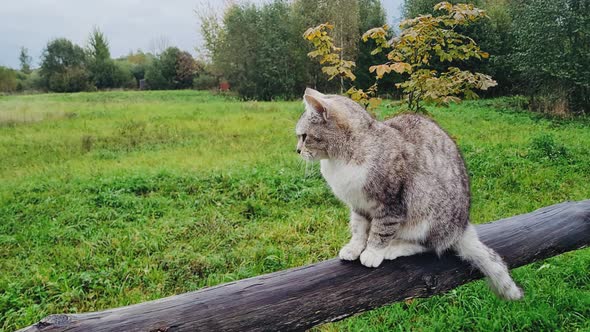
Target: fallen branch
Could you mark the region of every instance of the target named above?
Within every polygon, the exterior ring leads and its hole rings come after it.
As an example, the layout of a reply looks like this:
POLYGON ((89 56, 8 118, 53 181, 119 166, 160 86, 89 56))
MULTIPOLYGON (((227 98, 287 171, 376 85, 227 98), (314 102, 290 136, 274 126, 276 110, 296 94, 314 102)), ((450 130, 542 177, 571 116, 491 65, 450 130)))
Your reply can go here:
MULTIPOLYGON (((346 317, 387 304, 411 298, 427 297, 444 292, 483 276, 449 253, 439 258, 432 254, 424 254, 387 261, 377 269, 364 268, 359 262, 344 262, 334 259, 306 266, 255 277, 183 294, 120 308, 84 314, 52 315, 20 331, 227 331, 303 330, 327 322, 340 320, 346 317)), ((512 268, 587 246, 590 242, 590 200, 578 202, 568 202, 546 207, 531 213, 512 217, 475 227, 482 241, 499 253, 512 268)))

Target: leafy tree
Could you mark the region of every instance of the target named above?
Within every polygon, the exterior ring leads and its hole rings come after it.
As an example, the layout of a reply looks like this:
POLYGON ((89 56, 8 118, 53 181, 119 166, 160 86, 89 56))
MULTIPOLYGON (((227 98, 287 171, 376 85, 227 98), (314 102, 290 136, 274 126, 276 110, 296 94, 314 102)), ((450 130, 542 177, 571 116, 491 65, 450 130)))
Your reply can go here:
MULTIPOLYGON (((362 20, 369 18, 362 14, 374 9, 370 3, 376 1, 368 0, 325 1, 307 0, 295 0, 292 5, 295 23, 299 32, 297 38, 310 27, 314 27, 326 23, 334 26, 331 34, 334 45, 340 48, 338 55, 343 60, 356 61, 360 54, 360 36, 363 31, 360 26, 367 22, 362 20)), ((324 91, 333 92, 342 91, 350 86, 344 77, 338 77, 338 80, 331 79, 327 76, 321 74, 321 65, 314 61, 310 63, 306 54, 314 50, 310 43, 302 45, 298 42, 299 56, 307 63, 303 69, 307 80, 307 86, 313 86, 324 91)), ((358 66, 351 71, 356 75, 363 70, 358 66)), ((356 64, 366 64, 362 61, 356 64)), ((385 24, 384 20, 379 25, 385 24)))
POLYGON ((295 12, 287 1, 277 0, 258 7, 252 4, 236 5, 230 6, 226 11, 220 24, 223 28, 219 31, 217 43, 214 48, 208 49, 212 53, 213 67, 230 83, 231 88, 247 99, 256 99, 267 100, 277 98, 292 98, 300 94, 306 85, 307 75, 305 50, 299 36, 304 32, 297 29, 302 25, 297 23, 295 12))
POLYGON ((197 90, 207 90, 216 88, 218 85, 218 79, 214 76, 208 73, 203 73, 193 79, 193 88, 197 90))
POLYGON ((340 82, 333 81, 329 81, 325 75, 321 73, 321 65, 315 61, 311 61, 307 55, 313 48, 306 40, 301 38, 301 35, 310 27, 316 26, 323 23, 329 22, 329 17, 327 7, 330 3, 326 1, 306 0, 296 0, 291 4, 293 19, 292 27, 296 32, 296 40, 292 51, 293 57, 301 61, 304 65, 299 69, 300 77, 306 85, 327 92, 335 92, 340 90, 340 82))
POLYGON ((513 64, 523 77, 526 87, 525 91, 530 97, 532 109, 556 113, 570 113, 586 114, 590 112, 590 2, 582 0, 532 0, 530 1, 514 1, 511 7, 513 18, 513 32, 516 43, 514 52, 512 56, 513 64))
MULTIPOLYGON (((489 54, 481 51, 475 42, 470 38, 457 32, 455 28, 464 27, 486 16, 483 11, 466 4, 453 5, 447 2, 441 2, 435 6, 435 10, 446 11, 446 16, 421 15, 416 18, 403 21, 400 25, 402 29, 400 36, 388 41, 388 26, 370 29, 362 35, 363 41, 373 40, 376 47, 370 54, 378 54, 387 49, 391 49, 387 55, 389 61, 384 64, 371 66, 368 71, 376 73, 378 79, 391 72, 410 75, 406 81, 395 85, 402 89, 409 109, 415 112, 423 112, 422 100, 440 103, 447 103, 451 101, 460 101, 459 94, 469 98, 477 97, 473 89, 485 90, 497 84, 488 75, 462 70, 455 66, 450 66, 444 70, 437 69, 437 61, 441 63, 462 60, 487 58, 489 54)), ((322 24, 317 27, 308 29, 303 36, 314 44, 315 50, 309 53, 309 57, 320 57, 320 64, 327 64, 321 70, 332 78, 338 75, 354 80, 354 75, 349 75, 350 69, 355 63, 351 61, 342 62, 335 52, 340 50, 333 45, 333 40, 327 30, 332 28, 327 24, 322 24)), ((370 108, 376 107, 380 100, 375 98, 377 87, 374 85, 365 90, 353 87, 347 91, 351 98, 370 108)))
POLYGON ((126 61, 116 60, 118 61, 114 61, 115 69, 113 75, 113 80, 115 87, 119 88, 130 89, 134 89, 138 87, 138 82, 135 78, 133 71, 133 65, 126 61))
POLYGON ((12 69, 6 67, 0 66, 0 92, 12 92, 16 91, 17 87, 17 77, 16 72, 12 69))
POLYGON ((257 74, 258 78, 257 83, 258 99, 268 100, 278 98, 295 98, 305 89, 306 69, 307 59, 301 47, 303 45, 300 37, 302 32, 296 29, 295 17, 291 6, 287 1, 276 1, 259 8, 259 20, 257 24, 264 36, 269 36, 259 46, 257 53, 257 65, 265 69, 257 74))
POLYGON ((259 12, 255 6, 251 4, 241 6, 234 5, 228 8, 224 15, 223 22, 224 29, 222 33, 222 42, 219 46, 218 53, 214 59, 216 60, 216 66, 230 83, 232 88, 245 98, 250 99, 264 99, 258 88, 261 81, 260 72, 263 68, 257 65, 258 58, 257 54, 264 39, 258 37, 258 28, 260 20, 259 16, 259 12))
POLYGON ((136 81, 136 85, 138 85, 140 80, 143 80, 147 69, 155 59, 155 56, 150 53, 145 53, 139 49, 138 51, 134 53, 132 52, 125 57, 120 60, 128 63, 130 71, 136 81))
MULTIPOLYGON (((314 27, 310 28, 304 33, 303 37, 312 43, 315 49, 307 54, 311 58, 319 58, 320 65, 323 65, 322 72, 329 76, 329 80, 338 76, 341 80, 341 88, 342 90, 344 78, 355 82, 356 76, 352 73, 352 69, 355 65, 354 61, 341 59, 341 48, 334 46, 334 41, 328 30, 333 30, 333 26, 327 23, 314 27)), ((354 87, 350 88, 347 92, 353 100, 357 101, 370 110, 376 108, 380 102, 380 98, 376 98, 377 87, 375 83, 365 91, 354 87)))
POLYGON ((181 50, 176 47, 168 47, 161 52, 159 57, 160 63, 160 69, 163 77, 165 78, 167 87, 169 89, 176 89, 176 78, 177 70, 176 72, 178 58, 181 50))
POLYGON ((147 84, 147 88, 151 90, 168 90, 173 89, 173 84, 167 80, 165 76, 164 76, 160 67, 160 60, 156 60, 147 68, 145 76, 145 80, 147 84))
POLYGON ((28 52, 28 49, 24 47, 21 47, 19 55, 19 59, 21 71, 22 72, 27 75, 31 73, 31 67, 32 59, 28 52))
POLYGON ((400 24, 402 31, 391 43, 387 40, 385 28, 375 28, 368 31, 363 35, 363 40, 374 39, 378 46, 372 53, 378 53, 385 49, 391 49, 387 55, 389 62, 371 67, 370 71, 376 73, 378 79, 391 72, 409 75, 408 79, 396 85, 402 89, 409 109, 416 112, 424 111, 422 101, 441 103, 447 103, 451 101, 460 101, 459 95, 469 98, 477 98, 474 89, 485 90, 497 84, 489 75, 462 70, 455 66, 450 66, 444 71, 436 69, 433 65, 437 60, 441 63, 474 58, 479 59, 489 57, 488 53, 481 51, 474 40, 456 31, 458 27, 464 27, 485 17, 485 13, 472 5, 463 4, 453 5, 447 2, 441 2, 434 7, 436 10, 447 13, 439 16, 421 15, 412 19, 405 20, 400 24))
MULTIPOLYGON (((405 0, 403 6, 403 15, 405 19, 416 17, 422 15, 437 15, 441 13, 434 9, 434 6, 440 2, 439 0, 405 0)), ((482 0, 473 0, 468 2, 476 6, 483 6, 482 0)), ((462 2, 459 0, 448 1, 452 4, 457 4, 462 2)), ((492 1, 486 1, 489 2, 494 2, 492 1)))
POLYGON ((91 33, 89 37, 88 44, 88 53, 90 57, 96 61, 106 61, 111 59, 111 55, 110 53, 108 41, 106 37, 99 29, 95 27, 91 33))
MULTIPOLYGON (((333 37, 329 35, 329 30, 331 30, 335 27, 327 22, 316 27, 310 28, 303 34, 304 38, 311 42, 315 49, 307 54, 311 58, 319 58, 319 63, 323 65, 322 71, 329 76, 329 81, 335 77, 346 78, 353 81, 357 78, 353 73, 351 69, 355 66, 355 62, 351 60, 346 60, 342 58, 343 53, 342 48, 335 46, 333 37)), ((343 89, 343 83, 340 88, 343 89)))
POLYGON ((169 47, 153 60, 151 64, 147 69, 145 74, 145 78, 150 89, 157 90, 168 90, 176 88, 175 80, 176 74, 176 63, 178 54, 182 51, 175 47, 169 47))
POLYGON ((519 93, 519 88, 523 83, 519 75, 512 64, 511 55, 514 51, 515 42, 512 29, 513 19, 510 13, 509 0, 496 0, 492 1, 487 1, 482 4, 482 8, 490 19, 480 20, 467 28, 464 34, 468 35, 476 41, 480 47, 490 53, 490 58, 473 61, 469 61, 467 65, 472 71, 478 71, 493 76, 498 83, 497 87, 483 94, 487 96, 519 93))
POLYGON ((200 33, 203 39, 204 45, 204 49, 202 51, 204 56, 216 63, 215 56, 219 55, 219 46, 223 43, 224 29, 221 16, 219 10, 214 7, 209 3, 205 4, 200 2, 198 7, 195 11, 195 13, 199 19, 200 23, 200 33))
MULTIPOLYGON (((212 73, 229 81, 231 88, 245 98, 261 99, 286 98, 298 97, 305 86, 313 86, 324 91, 333 91, 342 90, 345 86, 344 79, 329 80, 321 74, 321 66, 308 60, 307 53, 313 51, 301 37, 308 27, 327 22, 331 24, 343 22, 335 25, 336 30, 332 31, 337 45, 342 46, 336 54, 340 59, 351 61, 357 57, 360 33, 360 4, 359 0, 320 1, 310 0, 296 0, 292 2, 281 0, 275 0, 259 6, 245 4, 229 6, 222 17, 208 10, 199 10, 198 14, 201 19, 201 31, 209 57, 212 61, 212 73)), ((379 2, 376 0, 363 0, 367 2, 379 2)))
POLYGON ((199 65, 190 54, 175 47, 169 47, 151 61, 146 70, 145 77, 150 89, 160 90, 171 89, 186 89, 192 87, 194 79, 201 69, 199 65))
MULTIPOLYGON (((490 57, 486 59, 469 59, 460 61, 460 66, 474 72, 480 72, 494 77, 498 84, 496 88, 481 92, 485 96, 502 95, 519 92, 518 88, 523 84, 510 59, 514 49, 514 39, 511 26, 512 22, 509 5, 512 0, 495 0, 491 1, 475 0, 468 2, 486 11, 487 19, 477 21, 467 26, 457 27, 457 32, 470 37, 483 49, 490 53, 490 57)), ((404 0, 404 17, 409 18, 429 14, 437 16, 445 13, 434 9, 434 5, 440 0, 404 0)), ((438 71, 446 68, 444 64, 432 64, 438 71)), ((448 1, 452 4, 456 4, 462 1, 448 1)))
POLYGON ((85 60, 85 54, 83 49, 64 38, 60 38, 52 40, 48 43, 42 54, 42 59, 41 70, 46 73, 56 72, 68 67, 84 66, 85 60))
POLYGON ((95 86, 99 89, 104 89, 120 87, 121 82, 116 82, 116 76, 119 76, 123 73, 117 73, 118 69, 111 58, 108 41, 106 37, 98 28, 94 28, 89 37, 87 47, 88 61, 87 65, 90 76, 95 86))
POLYGON ((39 74, 39 70, 33 70, 28 74, 26 74, 21 71, 15 71, 17 80, 16 91, 20 92, 21 91, 41 91, 45 89, 45 87, 42 82, 39 74))
POLYGON ((340 55, 341 59, 347 58, 355 62, 358 52, 358 43, 361 33, 359 29, 360 21, 360 0, 332 0, 327 2, 327 21, 335 26, 334 33, 334 39, 340 48, 340 55))
POLYGON ((191 88, 193 84, 193 80, 202 69, 195 59, 193 58, 191 54, 185 51, 180 51, 176 56, 176 73, 175 78, 176 88, 183 89, 191 88))
POLYGON ((67 39, 60 38, 52 40, 48 43, 42 54, 41 59, 40 75, 45 88, 51 91, 60 92, 73 92, 91 89, 92 85, 90 81, 89 75, 85 66, 86 58, 84 50, 67 39))
MULTIPOLYGON (((358 54, 356 56, 356 66, 353 71, 354 75, 356 76, 355 87, 366 90, 375 84, 375 78, 368 70, 371 66, 386 62, 387 58, 385 54, 381 53, 372 55, 371 52, 377 46, 372 39, 364 43, 359 36, 357 41, 358 54)), ((379 0, 359 0, 359 35, 360 36, 366 31, 374 27, 386 25, 386 14, 379 0)), ((400 77, 391 76, 380 80, 380 94, 396 91, 392 88, 395 82, 400 81, 400 77)), ((393 37, 393 31, 387 31, 387 39, 393 37)))
MULTIPOLYGON (((334 39, 340 48, 338 52, 341 64, 344 64, 346 60, 355 62, 358 54, 358 47, 360 35, 359 24, 359 0, 333 0, 328 2, 328 22, 335 24, 334 35, 334 39)), ((344 83, 344 76, 340 76, 340 92, 343 93, 345 88, 344 83)))
POLYGON ((59 92, 74 92, 85 91, 94 89, 94 86, 90 82, 90 78, 86 69, 81 66, 70 66, 72 67, 67 67, 62 71, 49 76, 47 83, 47 85, 50 91, 59 92))

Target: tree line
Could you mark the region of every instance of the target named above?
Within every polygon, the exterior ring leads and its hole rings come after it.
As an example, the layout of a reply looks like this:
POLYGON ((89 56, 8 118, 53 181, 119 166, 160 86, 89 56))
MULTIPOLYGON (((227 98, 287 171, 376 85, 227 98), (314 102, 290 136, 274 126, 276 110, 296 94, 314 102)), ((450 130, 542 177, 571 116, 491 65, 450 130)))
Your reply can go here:
MULTIPOLYGON (((233 89, 244 98, 265 100, 298 98, 306 85, 323 91, 339 93, 353 87, 366 90, 376 81, 375 74, 368 71, 370 67, 388 62, 383 52, 373 56, 370 51, 376 48, 374 41, 363 42, 360 38, 365 31, 386 24, 386 15, 379 0, 297 0, 291 1, 275 0, 260 6, 250 4, 232 5, 221 15, 201 15, 201 31, 210 57, 212 70, 228 80, 233 89), (329 80, 329 76, 322 73, 320 65, 306 56, 314 48, 301 37, 304 31, 324 23, 333 25, 332 37, 336 45, 343 50, 341 56, 356 63, 351 72, 356 78, 353 82, 337 79, 329 80)), ((444 72, 450 65, 491 76, 499 84, 481 94, 485 97, 521 94, 527 96, 532 109, 544 112, 586 114, 590 111, 590 0, 474 0, 469 2, 484 10, 487 17, 470 26, 457 30, 473 39, 481 49, 490 55, 485 59, 469 59, 431 65, 439 72, 444 72)), ((402 14, 407 19, 425 15, 442 15, 433 8, 440 0, 405 0, 402 14)), ((397 97, 401 91, 395 85, 403 82, 402 76, 394 74, 378 81, 379 93, 397 97)), ((387 38, 395 43, 396 30, 389 29, 387 38)), ((449 1, 454 4, 467 1, 449 1)))
POLYGON ((320 65, 308 58, 307 53, 312 50, 302 36, 307 28, 326 22, 334 23, 334 38, 343 50, 343 56, 356 62, 356 66, 353 70, 357 85, 361 87, 369 87, 374 80, 366 68, 386 60, 384 55, 370 56, 370 50, 374 45, 362 43, 360 39, 363 32, 373 27, 384 25, 386 21, 386 15, 380 0, 300 0, 290 1, 276 0, 259 6, 249 3, 229 6, 222 15, 200 12, 201 30, 214 72, 228 80, 233 90, 244 98, 262 100, 299 98, 305 86, 311 86, 323 91, 340 92, 343 88, 340 80, 329 81, 322 73, 320 65))
POLYGON ((20 69, 16 70, 0 66, 0 92, 39 91, 66 92, 93 91, 111 89, 147 89, 160 90, 193 88, 200 89, 209 89, 217 86, 217 78, 207 73, 205 62, 196 60, 191 54, 176 47, 168 47, 156 54, 139 50, 117 59, 112 59, 107 37, 96 27, 90 34, 87 44, 84 48, 65 38, 59 38, 49 41, 42 53, 40 60, 40 68, 32 70, 32 59, 26 48, 21 48, 19 57, 20 69))
MULTIPOLYGON (((590 114, 590 0, 475 0, 475 4, 484 9, 489 17, 466 31, 490 56, 489 60, 471 66, 477 66, 477 70, 490 75, 496 79, 498 86, 490 90, 492 96, 518 94, 527 96, 529 100, 529 107, 534 110, 556 114, 590 114)), ((411 17, 424 13, 433 13, 427 10, 439 1, 433 0, 405 0, 404 16, 411 17)))
MULTIPOLYGON (((378 46, 373 38, 363 42, 360 37, 369 29, 385 26, 387 16, 379 0, 273 0, 260 5, 242 2, 228 6, 219 14, 197 11, 207 56, 205 61, 197 61, 187 52, 171 47, 157 54, 138 51, 118 59, 111 59, 106 37, 98 30, 91 32, 87 45, 83 48, 65 39, 50 40, 43 52, 39 69, 31 70, 31 59, 24 48, 21 52, 21 70, 0 67, 0 92, 32 89, 62 92, 118 88, 138 88, 143 81, 143 88, 157 89, 210 88, 217 86, 220 80, 229 82, 230 89, 245 99, 269 100, 299 98, 305 87, 312 87, 327 92, 343 93, 353 87, 367 91, 375 84, 377 75, 368 68, 388 63, 386 52, 371 54, 378 46), (354 83, 341 76, 331 80, 322 71, 322 65, 307 55, 315 49, 303 37, 304 31, 324 23, 332 25, 331 37, 340 51, 339 57, 353 62, 350 72, 355 78, 354 83)), ((498 83, 480 94, 484 96, 527 95, 531 109, 552 113, 587 114, 590 109, 590 0, 473 0, 469 2, 485 11, 487 17, 472 25, 457 28, 457 33, 468 36, 489 56, 484 59, 461 59, 448 63, 435 61, 429 64, 437 73, 443 73, 451 66, 490 76, 498 83)), ((440 0, 404 0, 403 18, 413 18, 422 15, 442 15, 433 8, 440 0)), ((378 80, 379 94, 398 98, 402 93, 403 75, 393 73, 378 80)), ((399 31, 388 28, 386 39, 394 43, 399 31)), ((453 4, 466 1, 449 1, 453 4)))

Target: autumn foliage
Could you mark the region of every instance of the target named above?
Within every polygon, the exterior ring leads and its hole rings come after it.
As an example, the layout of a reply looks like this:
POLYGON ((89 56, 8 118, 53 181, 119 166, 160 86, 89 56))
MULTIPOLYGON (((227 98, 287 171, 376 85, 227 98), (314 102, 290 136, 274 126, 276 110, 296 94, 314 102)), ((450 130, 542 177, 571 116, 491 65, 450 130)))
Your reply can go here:
POLYGON ((335 27, 327 22, 316 27, 309 28, 304 34, 304 37, 312 43, 315 48, 316 49, 308 53, 309 58, 318 58, 320 64, 324 64, 321 71, 328 75, 330 80, 337 76, 342 76, 354 81, 357 77, 353 74, 352 69, 355 65, 354 61, 346 60, 342 58, 341 53, 342 49, 334 45, 333 38, 327 33, 335 27))
MULTIPOLYGON (((329 80, 338 77, 352 81, 356 80, 356 77, 351 70, 355 65, 354 61, 347 60, 343 59, 342 52, 342 48, 335 46, 333 39, 329 32, 334 26, 328 23, 324 23, 306 30, 303 36, 314 45, 314 50, 308 53, 309 58, 317 58, 322 66, 322 72, 329 76, 329 80)), ((365 91, 352 87, 346 93, 354 100, 360 103, 368 109, 371 110, 375 108, 379 105, 381 100, 375 96, 378 88, 375 84, 365 91)))
MULTIPOLYGON (((393 39, 388 39, 388 26, 372 28, 362 35, 363 41, 374 40, 377 47, 370 53, 375 54, 386 51, 388 62, 370 67, 369 71, 375 74, 377 80, 393 72, 404 75, 406 79, 395 86, 402 90, 408 109, 415 112, 425 112, 422 102, 433 102, 439 104, 446 104, 450 102, 459 102, 463 98, 473 99, 478 97, 474 90, 485 90, 497 84, 489 75, 460 69, 461 63, 472 58, 483 59, 489 57, 488 53, 482 51, 473 39, 458 32, 458 30, 486 17, 485 12, 469 4, 459 4, 453 5, 447 2, 442 2, 433 7, 437 11, 445 12, 441 16, 423 15, 405 20, 400 25, 401 33, 393 39)), ((329 63, 322 70, 333 77, 337 75, 343 75, 355 80, 347 75, 344 69, 355 65, 348 62, 344 68, 339 61, 344 61, 335 54, 327 51, 337 49, 332 43, 325 27, 331 28, 329 24, 323 24, 307 31, 305 37, 312 42, 316 50, 309 53, 310 57, 324 56, 319 63, 329 63)), ((367 106, 375 106, 376 98, 371 101, 376 91, 376 85, 367 91, 352 89, 348 91, 349 95, 367 106)))

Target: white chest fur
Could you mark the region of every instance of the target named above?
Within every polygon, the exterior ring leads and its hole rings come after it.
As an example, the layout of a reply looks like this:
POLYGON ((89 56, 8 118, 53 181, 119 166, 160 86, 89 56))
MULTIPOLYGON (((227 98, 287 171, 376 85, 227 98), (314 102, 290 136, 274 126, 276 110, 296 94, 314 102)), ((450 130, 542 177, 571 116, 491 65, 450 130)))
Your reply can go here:
POLYGON ((323 176, 332 189, 334 193, 338 198, 351 207, 369 212, 373 209, 373 205, 371 201, 367 199, 364 189, 367 175, 367 169, 361 165, 355 165, 333 160, 321 160, 321 172, 323 176))

